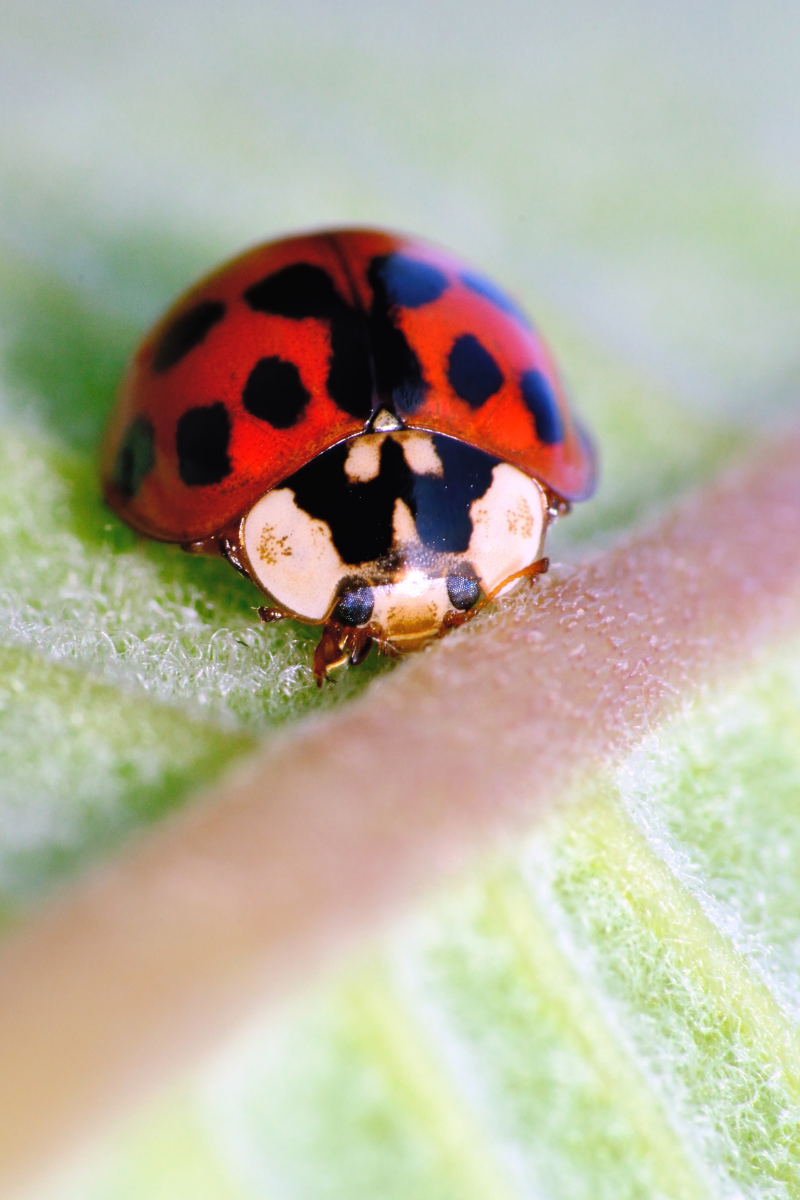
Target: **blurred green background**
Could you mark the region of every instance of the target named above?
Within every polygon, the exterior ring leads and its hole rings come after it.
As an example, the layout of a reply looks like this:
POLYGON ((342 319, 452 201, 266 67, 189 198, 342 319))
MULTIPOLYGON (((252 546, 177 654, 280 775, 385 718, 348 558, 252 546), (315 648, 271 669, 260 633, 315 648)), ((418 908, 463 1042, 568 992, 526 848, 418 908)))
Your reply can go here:
MULTIPOLYGON (((517 293, 555 348, 577 403, 599 440, 604 478, 598 497, 557 528, 550 555, 563 561, 603 546, 800 412, 800 8, 790 2, 456 2, 122 3, 3 0, 0 19, 0 913, 12 923, 31 901, 191 795, 275 725, 360 692, 385 665, 374 660, 319 696, 309 672, 310 631, 254 625, 255 591, 226 566, 139 541, 100 504, 95 463, 96 442, 127 355, 177 290, 242 246, 298 229, 331 224, 385 224, 446 244, 517 293)), ((276 1016, 265 1015, 54 1186, 58 1195, 83 1200, 266 1200, 800 1196, 800 866, 800 648, 788 643, 725 692, 697 700, 596 781, 577 809, 414 914, 365 960, 276 1016)))

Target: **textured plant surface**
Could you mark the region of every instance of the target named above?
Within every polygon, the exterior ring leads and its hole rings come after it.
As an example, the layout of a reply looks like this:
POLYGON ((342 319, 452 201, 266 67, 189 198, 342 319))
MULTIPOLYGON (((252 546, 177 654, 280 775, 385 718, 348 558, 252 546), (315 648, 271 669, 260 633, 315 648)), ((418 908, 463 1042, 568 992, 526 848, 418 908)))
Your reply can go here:
MULTIPOLYGON (((600 496, 558 529, 552 555, 569 560, 606 543, 715 472, 764 429, 797 411, 800 248, 795 13, 779 6, 676 5, 669 15, 631 3, 472 6, 266 5, 28 5, 10 0, 0 18, 0 837, 0 915, 13 926, 33 902, 190 797, 276 726, 352 697, 388 666, 375 660, 318 694, 308 666, 314 636, 299 626, 256 626, 257 593, 226 566, 139 541, 101 506, 94 463, 97 438, 128 352, 174 292, 227 252, 301 225, 361 222, 403 227, 443 242, 515 288, 553 343, 603 456, 600 496)), ((398 922, 370 954, 253 1024, 51 1184, 52 1195, 77 1200, 273 1199, 800 1196, 800 821, 800 646, 790 640, 755 664, 732 661, 728 685, 690 701, 616 763, 600 765, 574 805, 398 922)))

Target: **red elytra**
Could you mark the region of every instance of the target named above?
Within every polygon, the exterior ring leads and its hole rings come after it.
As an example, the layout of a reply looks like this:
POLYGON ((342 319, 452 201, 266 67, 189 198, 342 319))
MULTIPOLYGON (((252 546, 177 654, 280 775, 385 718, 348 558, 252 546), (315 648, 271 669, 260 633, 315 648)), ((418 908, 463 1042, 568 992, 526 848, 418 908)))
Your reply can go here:
POLYGON ((146 337, 129 367, 106 435, 102 463, 104 490, 110 505, 136 530, 162 540, 187 543, 210 538, 252 507, 260 497, 325 450, 366 430, 380 409, 396 416, 405 427, 448 435, 509 462, 567 501, 587 498, 595 484, 592 447, 571 414, 555 367, 543 340, 504 293, 453 256, 414 239, 372 230, 335 230, 263 244, 228 263, 184 294, 146 337), (262 401, 263 380, 278 382, 279 399, 262 401))

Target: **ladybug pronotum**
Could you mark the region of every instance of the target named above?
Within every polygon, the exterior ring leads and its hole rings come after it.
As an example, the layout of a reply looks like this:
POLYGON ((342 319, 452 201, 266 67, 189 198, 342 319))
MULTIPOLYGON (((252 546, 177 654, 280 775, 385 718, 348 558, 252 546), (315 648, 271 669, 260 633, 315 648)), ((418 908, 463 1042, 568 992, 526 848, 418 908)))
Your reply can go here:
POLYGON ((323 627, 313 664, 319 683, 334 666, 362 661, 374 641, 385 654, 411 651, 466 620, 500 592, 547 569, 542 547, 549 522, 593 491, 595 475, 592 447, 572 416, 547 348, 517 305, 491 282, 446 253, 414 240, 377 231, 343 230, 300 236, 259 246, 228 263, 185 294, 147 336, 129 367, 105 440, 102 477, 108 504, 140 533, 198 552, 221 553, 268 597, 258 614, 267 622, 289 617, 323 627))

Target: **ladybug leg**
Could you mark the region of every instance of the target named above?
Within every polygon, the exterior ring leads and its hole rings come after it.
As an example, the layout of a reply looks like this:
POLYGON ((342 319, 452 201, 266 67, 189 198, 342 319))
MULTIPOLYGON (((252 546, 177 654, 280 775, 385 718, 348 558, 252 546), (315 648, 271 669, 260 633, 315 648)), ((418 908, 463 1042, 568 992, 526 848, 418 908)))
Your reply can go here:
POLYGON ((257 612, 260 620, 264 623, 274 623, 286 619, 286 614, 279 609, 267 606, 262 606, 257 608, 257 612))
POLYGON ((532 564, 524 573, 533 581, 537 575, 548 573, 550 566, 550 559, 546 556, 544 556, 532 564))
POLYGON ((221 552, 219 537, 216 535, 208 538, 191 542, 185 542, 180 544, 181 550, 186 553, 195 555, 218 556, 221 552))
POLYGON ((353 633, 352 637, 348 639, 348 646, 350 650, 349 657, 349 661, 351 665, 356 666, 365 660, 371 650, 373 643, 373 637, 369 626, 361 628, 356 628, 353 633))
MULTIPOLYGON (((548 571, 550 564, 549 558, 543 557, 520 571, 513 574, 499 584, 492 591, 486 598, 484 602, 485 604, 500 594, 504 589, 517 580, 526 577, 533 581, 538 575, 546 573, 548 571)), ((471 611, 477 611, 477 605, 476 609, 471 611)))
POLYGON ((249 573, 244 564, 238 533, 238 524, 234 522, 221 532, 210 537, 197 541, 181 543, 181 549, 188 554, 211 556, 222 556, 242 575, 249 579, 249 573))
POLYGON ((481 604, 475 605, 472 609, 464 611, 462 610, 452 610, 446 613, 442 621, 438 634, 439 638, 443 636, 451 629, 460 627, 473 618, 474 615, 482 608, 486 601, 481 604))
POLYGON ((331 620, 326 623, 314 653, 313 668, 318 687, 322 686, 324 680, 328 678, 328 672, 345 664, 350 656, 350 651, 348 645, 350 630, 336 622, 331 620))
POLYGON ((381 655, 393 659, 401 658, 401 652, 390 642, 382 635, 378 629, 372 628, 370 631, 371 640, 375 642, 381 655))
POLYGON ((328 676, 328 671, 337 669, 348 662, 355 667, 365 660, 369 653, 375 639, 383 651, 383 645, 376 636, 376 631, 373 626, 355 627, 344 626, 333 620, 328 620, 314 654, 314 673, 319 687, 328 676))
POLYGON ((251 578, 241 558, 241 548, 237 540, 226 536, 220 539, 218 545, 220 554, 241 574, 246 578, 251 578))

